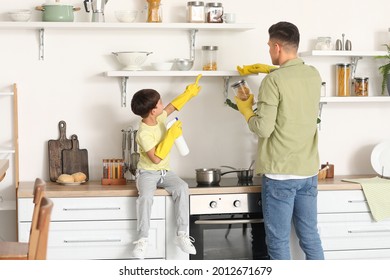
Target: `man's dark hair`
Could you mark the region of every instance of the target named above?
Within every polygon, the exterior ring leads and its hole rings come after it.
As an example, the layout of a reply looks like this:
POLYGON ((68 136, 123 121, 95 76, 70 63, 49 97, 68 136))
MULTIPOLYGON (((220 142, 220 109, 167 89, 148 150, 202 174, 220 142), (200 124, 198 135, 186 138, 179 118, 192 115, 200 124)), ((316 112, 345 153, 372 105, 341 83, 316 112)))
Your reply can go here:
POLYGON ((269 35, 269 38, 278 41, 283 44, 283 43, 295 48, 298 49, 300 40, 300 36, 298 28, 293 24, 288 22, 278 22, 270 27, 268 31, 269 35))
POLYGON ((131 109, 133 113, 143 118, 147 117, 150 111, 155 108, 157 104, 160 99, 160 95, 156 90, 152 89, 142 89, 135 93, 131 101, 131 109))

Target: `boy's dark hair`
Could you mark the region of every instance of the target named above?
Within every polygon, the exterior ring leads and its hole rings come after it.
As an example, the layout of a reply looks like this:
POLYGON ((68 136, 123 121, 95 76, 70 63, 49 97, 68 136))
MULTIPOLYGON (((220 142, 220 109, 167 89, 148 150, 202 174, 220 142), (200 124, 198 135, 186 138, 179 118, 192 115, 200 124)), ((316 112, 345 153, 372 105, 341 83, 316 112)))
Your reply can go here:
POLYGON ((270 40, 271 39, 273 39, 289 45, 294 48, 298 49, 300 40, 300 36, 298 28, 293 24, 289 22, 278 22, 270 27, 268 31, 270 40))
POLYGON ((152 89, 142 89, 135 93, 131 101, 131 109, 133 113, 144 118, 148 116, 150 111, 155 108, 157 104, 160 99, 160 95, 156 90, 152 89))

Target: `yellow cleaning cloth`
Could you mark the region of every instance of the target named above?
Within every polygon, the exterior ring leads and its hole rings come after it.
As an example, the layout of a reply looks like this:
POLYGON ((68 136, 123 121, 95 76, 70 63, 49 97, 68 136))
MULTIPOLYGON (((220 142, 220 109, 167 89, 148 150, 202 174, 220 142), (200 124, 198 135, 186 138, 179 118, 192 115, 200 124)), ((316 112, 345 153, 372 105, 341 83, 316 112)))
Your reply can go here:
POLYGON ((372 178, 350 179, 345 179, 341 180, 350 182, 359 183, 362 187, 365 196, 373 217, 375 221, 379 221, 390 217, 390 179, 385 179, 378 177, 374 177, 372 178))

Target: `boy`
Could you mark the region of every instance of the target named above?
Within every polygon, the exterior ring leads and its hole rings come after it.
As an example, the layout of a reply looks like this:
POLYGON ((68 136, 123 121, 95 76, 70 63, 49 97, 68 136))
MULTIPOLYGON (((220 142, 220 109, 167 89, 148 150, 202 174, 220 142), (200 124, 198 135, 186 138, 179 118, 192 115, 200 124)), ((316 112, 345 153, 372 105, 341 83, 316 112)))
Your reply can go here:
POLYGON ((139 195, 136 203, 138 224, 137 227, 139 239, 133 243, 136 245, 133 251, 133 257, 143 259, 146 253, 148 242, 148 233, 150 225, 150 216, 154 193, 157 187, 163 187, 172 195, 177 227, 177 235, 175 238, 176 245, 184 252, 190 254, 196 254, 196 250, 193 245, 194 239, 187 234, 189 201, 188 196, 188 184, 171 171, 169 165, 169 153, 174 143, 175 139, 182 135, 181 121, 177 121, 167 130, 165 124, 167 117, 176 110, 180 110, 190 99, 198 94, 200 87, 198 83, 202 75, 198 75, 195 83, 187 86, 185 91, 164 108, 159 92, 152 89, 144 89, 135 93, 131 102, 131 108, 134 114, 138 115, 142 118, 137 135, 136 140, 140 148, 140 159, 137 168, 139 172, 136 179, 136 183, 139 195))

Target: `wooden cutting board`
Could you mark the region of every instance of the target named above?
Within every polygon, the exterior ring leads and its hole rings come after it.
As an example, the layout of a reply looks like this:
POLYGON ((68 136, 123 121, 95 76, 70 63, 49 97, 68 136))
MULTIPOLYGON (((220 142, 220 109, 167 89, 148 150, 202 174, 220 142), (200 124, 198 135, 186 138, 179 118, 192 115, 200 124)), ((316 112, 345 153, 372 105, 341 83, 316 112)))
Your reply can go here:
POLYGON ((48 143, 49 168, 49 173, 51 181, 55 182, 62 173, 62 150, 67 149, 72 149, 72 140, 66 138, 66 121, 60 121, 58 125, 60 134, 59 139, 55 140, 49 140, 48 143))
POLYGON ((72 145, 71 149, 64 149, 62 152, 62 173, 67 174, 72 174, 78 172, 82 172, 87 176, 87 182, 89 178, 88 161, 88 151, 85 149, 79 149, 79 143, 77 135, 72 135, 71 137, 72 145))

